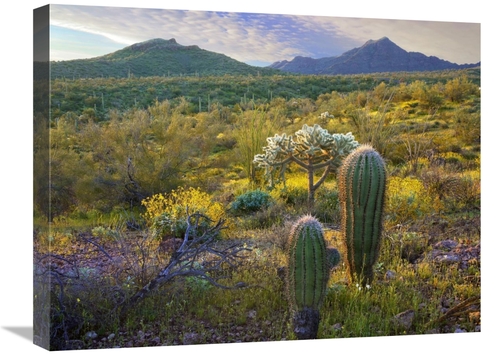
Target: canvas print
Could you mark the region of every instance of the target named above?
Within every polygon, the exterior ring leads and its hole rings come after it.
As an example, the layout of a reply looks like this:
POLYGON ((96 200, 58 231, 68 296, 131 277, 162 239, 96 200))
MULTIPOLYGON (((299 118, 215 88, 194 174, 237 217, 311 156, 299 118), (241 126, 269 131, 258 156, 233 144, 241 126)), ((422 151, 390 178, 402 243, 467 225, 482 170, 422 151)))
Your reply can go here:
POLYGON ((481 185, 481 72, 479 23, 441 22, 205 11, 65 5, 48 5, 34 10, 34 112, 33 343, 48 350, 125 348, 459 333, 481 332, 481 259, 480 255, 481 185))

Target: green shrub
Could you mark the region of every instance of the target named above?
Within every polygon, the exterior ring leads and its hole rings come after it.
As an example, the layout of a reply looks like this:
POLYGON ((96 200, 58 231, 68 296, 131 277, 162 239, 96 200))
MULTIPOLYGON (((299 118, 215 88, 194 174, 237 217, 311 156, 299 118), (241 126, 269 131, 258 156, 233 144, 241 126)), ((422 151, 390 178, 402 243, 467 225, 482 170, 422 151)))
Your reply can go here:
POLYGON ((288 186, 280 190, 280 196, 287 205, 296 206, 306 206, 308 195, 307 189, 304 184, 304 187, 294 186, 288 186))
POLYGON ((171 215, 170 213, 164 212, 154 217, 151 224, 151 230, 154 236, 157 237, 163 238, 167 236, 171 236, 179 238, 183 238, 185 232, 187 228, 187 223, 186 219, 178 218, 171 215))
POLYGON ((337 189, 325 189, 319 189, 314 208, 314 214, 321 222, 326 223, 331 223, 340 224, 340 212, 339 195, 337 189))
POLYGON ((263 209, 244 216, 238 217, 238 225, 239 229, 247 230, 254 229, 261 229, 270 228, 274 226, 278 226, 283 224, 288 214, 283 212, 286 211, 286 206, 283 201, 277 201, 272 203, 269 207, 263 209))
POLYGON ((91 230, 92 235, 97 237, 115 239, 119 237, 119 232, 109 227, 97 226, 91 230))
POLYGON ((246 192, 241 195, 237 196, 235 200, 231 205, 231 210, 235 212, 240 213, 256 212, 264 209, 270 206, 272 202, 272 198, 270 194, 264 191, 258 189, 256 190, 246 192))

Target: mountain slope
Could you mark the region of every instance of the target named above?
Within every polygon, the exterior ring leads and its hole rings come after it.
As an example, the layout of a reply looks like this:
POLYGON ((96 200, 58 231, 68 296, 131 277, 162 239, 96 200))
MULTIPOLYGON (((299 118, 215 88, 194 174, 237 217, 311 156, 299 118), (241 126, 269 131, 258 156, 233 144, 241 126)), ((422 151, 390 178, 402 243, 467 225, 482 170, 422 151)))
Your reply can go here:
POLYGON ((370 40, 360 47, 350 50, 339 56, 316 59, 304 57, 296 57, 291 61, 280 61, 274 63, 269 67, 287 72, 303 74, 354 74, 384 72, 409 71, 430 71, 450 69, 463 69, 478 66, 480 63, 472 64, 460 65, 443 60, 433 56, 429 57, 421 53, 413 52, 407 52, 395 44, 386 37, 384 37, 376 41, 370 40))
POLYGON ((183 75, 213 75, 236 74, 277 74, 276 70, 269 68, 263 68, 251 66, 233 59, 225 55, 201 49, 197 45, 187 46, 178 44, 175 39, 166 40, 162 39, 154 39, 134 44, 123 49, 100 57, 85 59, 51 62, 51 78, 62 77, 75 78, 112 77, 124 77, 133 76, 137 77, 183 75))

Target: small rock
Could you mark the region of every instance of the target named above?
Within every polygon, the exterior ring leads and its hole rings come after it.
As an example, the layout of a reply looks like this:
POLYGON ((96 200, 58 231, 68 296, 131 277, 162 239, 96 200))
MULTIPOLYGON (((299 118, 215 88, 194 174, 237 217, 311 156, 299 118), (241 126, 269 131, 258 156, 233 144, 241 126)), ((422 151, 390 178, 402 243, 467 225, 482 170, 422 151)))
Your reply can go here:
POLYGON ((85 337, 89 339, 93 339, 97 338, 98 335, 97 334, 95 331, 90 331, 86 333, 85 337))
POLYGON ((415 310, 408 310, 398 314, 393 318, 395 323, 399 326, 407 330, 409 330, 412 325, 415 314, 415 310))
POLYGON ((83 349, 84 345, 82 341, 78 340, 71 340, 66 343, 66 345, 68 350, 76 350, 83 349))
POLYGON ((107 338, 108 342, 109 341, 115 338, 115 334, 113 333, 111 333, 107 338))
POLYGON ((444 240, 437 243, 433 246, 437 249, 442 249, 450 251, 451 250, 455 248, 458 244, 456 241, 448 239, 449 240, 444 240))
POLYGON ((395 272, 391 270, 387 270, 387 272, 385 274, 385 279, 388 280, 392 280, 396 278, 396 274, 395 272))
POLYGON ((189 333, 184 334, 183 339, 183 343, 184 345, 188 345, 195 344, 199 337, 197 333, 193 332, 189 333))
POLYGON ((342 329, 342 325, 341 323, 337 323, 333 325, 332 328, 335 331, 340 331, 342 329))
POLYGON ((437 255, 434 257, 434 261, 439 263, 446 264, 451 264, 459 262, 460 260, 459 256, 453 253, 448 253, 450 254, 443 254, 437 255))
POLYGON ((441 304, 443 308, 450 308, 451 306, 451 300, 446 298, 444 298, 441 300, 441 304))

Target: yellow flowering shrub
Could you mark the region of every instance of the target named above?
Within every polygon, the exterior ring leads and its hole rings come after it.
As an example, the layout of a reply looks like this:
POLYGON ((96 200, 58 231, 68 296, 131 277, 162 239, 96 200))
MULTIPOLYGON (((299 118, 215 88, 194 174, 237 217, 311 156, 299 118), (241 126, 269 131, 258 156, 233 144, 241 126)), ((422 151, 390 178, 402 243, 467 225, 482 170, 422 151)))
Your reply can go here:
POLYGON ((273 199, 278 200, 283 200, 286 204, 295 205, 301 205, 307 203, 308 193, 308 182, 307 177, 303 174, 290 174, 286 179, 286 183, 280 182, 276 184, 274 188, 270 193, 273 199))
POLYGON ((167 194, 156 194, 143 200, 142 204, 146 209, 143 215, 155 235, 163 237, 168 236, 179 237, 183 237, 185 231, 187 226, 186 217, 187 219, 186 208, 190 214, 197 212, 204 214, 216 223, 219 219, 225 219, 225 211, 224 206, 220 203, 213 201, 208 193, 202 191, 198 188, 186 188, 180 187, 167 194))
POLYGON ((397 177, 391 177, 388 181, 386 196, 386 203, 385 212, 391 225, 408 222, 422 217, 428 214, 439 212, 442 208, 442 204, 436 196, 432 196, 419 179, 412 177, 407 177, 403 178, 397 177))

